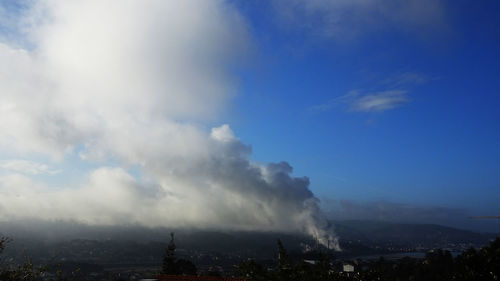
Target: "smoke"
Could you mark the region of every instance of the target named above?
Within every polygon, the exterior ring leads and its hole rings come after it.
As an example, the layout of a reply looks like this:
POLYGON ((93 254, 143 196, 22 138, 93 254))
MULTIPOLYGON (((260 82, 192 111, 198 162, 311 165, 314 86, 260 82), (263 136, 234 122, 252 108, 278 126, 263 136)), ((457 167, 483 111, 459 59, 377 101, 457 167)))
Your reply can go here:
POLYGON ((48 1, 28 1, 15 22, 17 33, 15 40, 0 43, 0 156, 11 158, 0 169, 0 220, 9 221, 25 219, 74 221, 94 225, 112 225, 137 224, 147 226, 192 227, 240 230, 279 231, 300 231, 312 235, 325 244, 336 239, 318 207, 318 201, 309 189, 309 178, 292 176, 292 167, 286 162, 263 165, 250 160, 251 148, 236 137, 227 124, 207 130, 204 124, 215 121, 236 91, 231 71, 249 51, 250 39, 245 21, 234 8, 222 1, 187 0, 183 1, 48 1), (65 170, 50 168, 52 164, 81 162, 93 167, 78 184, 64 184, 55 187, 39 175, 64 178, 65 170), (17 48, 19 41, 25 47, 17 48))

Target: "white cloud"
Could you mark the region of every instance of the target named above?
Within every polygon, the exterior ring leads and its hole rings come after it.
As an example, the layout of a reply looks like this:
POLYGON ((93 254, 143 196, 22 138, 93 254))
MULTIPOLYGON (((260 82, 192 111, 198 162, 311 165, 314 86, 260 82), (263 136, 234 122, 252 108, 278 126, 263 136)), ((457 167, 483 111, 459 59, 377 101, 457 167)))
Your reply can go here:
POLYGON ((396 108, 410 101, 407 95, 407 90, 388 90, 384 91, 362 94, 357 91, 352 91, 345 95, 335 98, 324 104, 313 106, 309 108, 312 111, 318 112, 327 111, 339 105, 346 105, 349 111, 360 112, 382 112, 396 108))
POLYGON ((225 124, 220 127, 211 129, 211 133, 210 136, 214 139, 218 141, 225 142, 235 141, 236 140, 234 134, 230 128, 229 125, 225 124))
POLYGON ((101 166, 90 173, 87 181, 77 186, 65 186, 55 189, 20 174, 6 175, 0 181, 0 219, 7 220, 29 218, 51 220, 73 220, 94 224, 108 224, 137 223, 150 226, 190 226, 233 229, 303 231, 324 239, 330 235, 309 186, 309 179, 292 177, 290 165, 284 163, 260 165, 249 160, 251 149, 235 137, 228 125, 215 128, 209 133, 200 125, 214 120, 234 93, 234 83, 229 71, 238 61, 238 56, 246 52, 249 39, 244 21, 235 9, 223 1, 187 0, 178 2, 154 0, 146 1, 67 1, 41 0, 34 2, 19 21, 31 49, 19 49, 8 43, 0 44, 0 149, 27 160, 34 155, 61 161, 78 150, 81 161, 89 161, 101 166), (126 167, 140 167, 141 181, 129 174, 126 167))
POLYGON ((359 97, 355 97, 353 100, 349 101, 350 110, 356 111, 371 112, 382 112, 388 110, 393 109, 402 105, 408 102, 409 100, 406 96, 407 92, 403 90, 392 90, 390 91, 386 91, 367 94, 359 97))
POLYGON ((5 44, 0 44, 0 69, 1 89, 0 106, 3 118, 0 122, 2 141, 21 152, 42 152, 59 159, 83 139, 97 139, 111 129, 133 123, 159 122, 166 119, 195 120, 214 120, 234 91, 233 81, 227 71, 236 56, 245 50, 247 38, 243 21, 234 10, 212 1, 184 1, 176 3, 169 1, 149 1, 145 4, 138 1, 121 1, 119 6, 113 1, 38 1, 32 9, 26 12, 22 22, 37 23, 25 28, 26 37, 35 48, 31 51, 17 49, 5 44))
MULTIPOLYGON (((175 156, 167 154, 160 155, 170 159, 160 159, 144 158, 144 174, 149 180, 140 181, 131 176, 127 171, 119 167, 102 167, 90 172, 87 181, 78 186, 60 188, 56 189, 48 187, 27 177, 16 174, 4 177, 0 181, 0 220, 33 219, 78 221, 84 223, 104 225, 129 224, 138 224, 153 227, 157 226, 210 228, 215 229, 306 232, 319 238, 324 242, 328 240, 335 241, 326 221, 319 210, 317 200, 308 188, 309 182, 307 177, 299 178, 291 176, 292 170, 291 166, 285 162, 260 165, 248 160, 250 149, 235 138, 230 140, 213 138, 213 133, 197 145, 204 145, 206 154, 196 154, 175 156)), ((212 131, 231 130, 226 126, 212 129, 212 131)))
POLYGON ((376 88, 382 88, 382 90, 367 92, 357 90, 353 90, 344 95, 331 99, 327 102, 309 107, 308 110, 312 112, 321 112, 328 111, 340 106, 344 106, 348 111, 359 112, 382 112, 399 107, 411 101, 408 96, 409 90, 418 85, 425 84, 430 80, 434 80, 437 78, 430 78, 422 74, 413 72, 400 72, 391 75, 375 84, 376 88))

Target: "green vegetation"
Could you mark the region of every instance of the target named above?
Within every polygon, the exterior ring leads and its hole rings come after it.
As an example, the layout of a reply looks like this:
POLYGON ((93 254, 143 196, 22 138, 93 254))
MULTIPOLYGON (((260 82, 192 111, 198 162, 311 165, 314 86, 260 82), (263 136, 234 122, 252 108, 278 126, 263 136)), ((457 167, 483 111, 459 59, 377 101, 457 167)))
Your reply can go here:
MULTIPOLYGON (((55 266, 47 266, 45 265, 35 266, 29 258, 26 258, 23 264, 18 264, 6 263, 0 258, 0 281, 36 281, 40 280, 49 281, 60 281, 71 280, 71 278, 68 278, 63 275, 62 271, 55 266)), ((0 256, 10 240, 4 237, 0 237, 0 256)), ((71 277, 73 277, 78 273, 78 269, 77 271, 71 273, 71 277)))

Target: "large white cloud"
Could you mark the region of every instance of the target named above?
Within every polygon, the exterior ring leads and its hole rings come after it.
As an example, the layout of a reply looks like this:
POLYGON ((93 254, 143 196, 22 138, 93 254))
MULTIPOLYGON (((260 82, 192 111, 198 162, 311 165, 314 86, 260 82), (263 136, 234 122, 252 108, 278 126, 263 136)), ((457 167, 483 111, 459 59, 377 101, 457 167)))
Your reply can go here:
POLYGON ((89 161, 100 166, 88 174, 87 179, 76 186, 51 187, 25 175, 6 173, 0 179, 0 220, 22 219, 71 220, 93 224, 140 224, 150 226, 192 226, 229 229, 303 231, 325 240, 331 238, 306 179, 291 176, 292 168, 285 162, 263 165, 252 162, 249 158, 252 149, 235 137, 229 126, 223 125, 208 132, 202 127, 214 120, 235 92, 230 70, 247 51, 249 37, 244 21, 235 9, 223 1, 186 0, 182 1, 46 1, 33 1, 18 20, 19 36, 23 36, 26 48, 16 48, 14 43, 4 40, 0 47, 0 153, 25 159, 45 157, 58 162, 77 152, 82 161, 89 161), (128 167, 139 167, 141 176, 135 177, 128 171, 128 167))

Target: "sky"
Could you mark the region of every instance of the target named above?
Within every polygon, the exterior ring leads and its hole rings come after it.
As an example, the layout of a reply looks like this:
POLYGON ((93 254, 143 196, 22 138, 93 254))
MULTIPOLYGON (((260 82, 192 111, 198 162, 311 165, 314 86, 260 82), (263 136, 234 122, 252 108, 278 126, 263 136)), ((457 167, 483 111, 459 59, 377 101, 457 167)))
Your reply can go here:
POLYGON ((500 22, 495 13, 500 7, 498 1, 375 0, 167 1, 59 1, 54 0, 0 1, 0 220, 74 221, 93 225, 137 224, 147 226, 214 228, 218 229, 305 232, 325 242, 336 237, 327 219, 371 219, 404 222, 437 223, 480 231, 500 231, 497 221, 473 221, 467 216, 500 214, 500 134, 499 125, 500 22))

